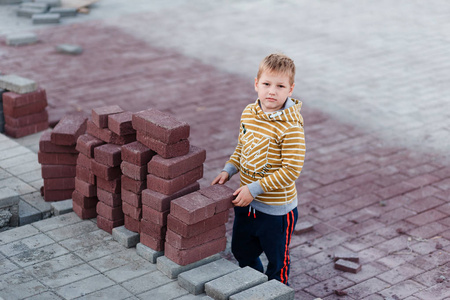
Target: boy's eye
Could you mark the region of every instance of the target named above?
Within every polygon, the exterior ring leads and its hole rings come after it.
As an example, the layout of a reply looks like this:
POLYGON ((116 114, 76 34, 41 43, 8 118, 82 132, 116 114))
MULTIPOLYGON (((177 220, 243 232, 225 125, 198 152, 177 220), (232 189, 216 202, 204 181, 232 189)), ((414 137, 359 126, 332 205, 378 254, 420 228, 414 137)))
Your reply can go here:
POLYGON ((286 86, 282 85, 279 85, 280 88, 284 88, 286 86))
POLYGON ((263 83, 263 85, 268 86, 269 86, 269 83, 263 83))

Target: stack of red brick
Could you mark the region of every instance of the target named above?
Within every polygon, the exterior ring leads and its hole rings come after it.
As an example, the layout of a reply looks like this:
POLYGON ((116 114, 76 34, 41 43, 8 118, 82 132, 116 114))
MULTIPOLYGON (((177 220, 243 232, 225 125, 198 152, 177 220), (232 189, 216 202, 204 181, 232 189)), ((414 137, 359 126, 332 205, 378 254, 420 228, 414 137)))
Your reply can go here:
POLYGON ((93 136, 98 138, 107 143, 94 149, 94 160, 91 161, 92 172, 96 178, 98 203, 97 206, 97 226, 107 232, 112 233, 112 228, 124 225, 124 214, 122 209, 121 186, 121 171, 120 166, 122 161, 121 156, 121 151, 122 145, 135 141, 137 135, 131 125, 132 113, 123 111, 118 105, 92 109, 92 121, 88 123, 88 133, 93 136))
POLYGON ((43 194, 45 201, 57 201, 71 198, 75 187, 76 164, 77 162, 78 152, 75 147, 78 137, 86 132, 86 123, 87 117, 80 113, 77 113, 64 116, 52 131, 47 131, 42 134, 39 144, 38 161, 42 166, 41 170, 44 183, 43 190, 43 194))
POLYGON ((121 166, 122 174, 122 187, 121 191, 122 199, 122 206, 125 217, 125 228, 136 233, 140 231, 140 223, 142 215, 142 191, 146 188, 147 164, 156 153, 138 141, 122 146, 122 161, 121 166))
POLYGON ((48 128, 48 114, 46 110, 47 104, 47 99, 45 89, 39 88, 32 92, 21 94, 13 92, 7 92, 3 93, 3 109, 5 121, 5 133, 12 137, 17 138, 39 132, 48 128))
POLYGON ((189 125, 176 119, 172 116, 154 109, 150 109, 133 114, 133 126, 137 132, 137 140, 150 149, 157 153, 148 163, 147 188, 142 193, 142 217, 140 225, 140 242, 145 245, 157 251, 163 251, 167 226, 167 218, 170 207, 170 201, 199 189, 197 181, 203 177, 203 163, 206 157, 205 151, 195 147, 191 147, 188 140, 190 131, 189 125))
POLYGON ((187 265, 195 262, 222 251, 226 248, 226 224, 228 220, 229 210, 232 206, 233 194, 233 190, 226 186, 222 185, 215 185, 181 197, 171 202, 170 214, 168 215, 168 219, 165 249, 165 256, 179 265, 187 265))

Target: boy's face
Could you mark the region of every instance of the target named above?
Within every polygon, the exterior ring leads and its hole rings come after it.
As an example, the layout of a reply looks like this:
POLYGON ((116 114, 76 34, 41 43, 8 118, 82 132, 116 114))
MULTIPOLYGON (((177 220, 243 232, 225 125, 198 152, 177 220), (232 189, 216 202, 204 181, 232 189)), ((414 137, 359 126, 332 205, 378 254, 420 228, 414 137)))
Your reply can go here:
POLYGON ((258 94, 258 98, 260 99, 261 107, 264 112, 274 112, 280 110, 283 106, 287 98, 292 95, 293 90, 295 83, 291 86, 289 80, 289 75, 280 74, 275 72, 270 72, 266 71, 261 74, 259 79, 255 77, 255 89, 258 94))

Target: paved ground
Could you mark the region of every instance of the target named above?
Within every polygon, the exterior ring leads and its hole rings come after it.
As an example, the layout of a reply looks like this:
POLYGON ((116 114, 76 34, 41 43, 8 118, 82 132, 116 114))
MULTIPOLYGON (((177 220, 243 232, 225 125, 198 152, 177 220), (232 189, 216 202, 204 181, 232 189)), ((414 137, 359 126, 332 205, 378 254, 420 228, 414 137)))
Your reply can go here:
MULTIPOLYGON (((300 195, 300 219, 316 224, 314 232, 293 236, 291 283, 298 299, 385 299, 450 299, 450 210, 449 123, 448 50, 448 4, 444 1, 423 2, 417 1, 338 2, 320 1, 237 1, 217 2, 194 0, 189 2, 139 1, 139 6, 133 7, 113 1, 100 1, 88 16, 81 16, 62 25, 35 29, 42 42, 32 46, 12 48, 0 44, 1 72, 14 73, 35 79, 47 90, 53 120, 72 110, 89 110, 100 105, 118 104, 132 111, 153 107, 172 113, 191 124, 191 143, 207 150, 203 186, 207 185, 233 150, 236 140, 240 111, 256 97, 252 85, 257 63, 270 51, 281 50, 295 59, 298 70, 294 95, 304 101, 303 114, 306 120, 307 160, 298 184, 300 195), (334 270, 330 256, 339 248, 359 253, 363 270, 356 275, 334 270), (86 51, 80 57, 70 57, 54 53, 54 45, 68 42, 82 45, 86 51), (349 294, 340 298, 333 293, 337 288, 349 294)), ((89 281, 75 278, 70 283, 56 280, 58 287, 52 287, 52 280, 44 281, 19 264, 20 253, 8 254, 4 252, 23 242, 28 230, 48 236, 48 244, 60 245, 66 238, 56 239, 33 224, 16 230, 19 238, 0 245, 0 259, 14 270, 22 270, 47 292, 56 292, 89 281)), ((113 275, 92 265, 81 256, 76 256, 82 266, 87 265, 95 269, 84 277, 99 276, 123 286, 113 275)), ((36 144, 27 139, 18 141, 36 152, 36 144)), ((30 25, 20 23, 19 29, 31 29, 30 25)), ((76 250, 63 246, 66 254, 76 250)), ((80 238, 91 230, 79 231, 80 238)), ((235 178, 229 186, 238 186, 235 178)), ((2 31, 12 31, 12 25, 2 31)))

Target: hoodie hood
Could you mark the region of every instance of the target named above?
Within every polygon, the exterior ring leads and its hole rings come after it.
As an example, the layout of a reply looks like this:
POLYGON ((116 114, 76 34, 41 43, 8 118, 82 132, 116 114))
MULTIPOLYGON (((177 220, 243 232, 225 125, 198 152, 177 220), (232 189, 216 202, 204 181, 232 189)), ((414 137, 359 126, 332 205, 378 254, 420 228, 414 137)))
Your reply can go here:
POLYGON ((255 118, 260 120, 278 122, 290 122, 299 123, 303 128, 303 118, 300 113, 301 108, 302 106, 302 102, 296 99, 288 98, 285 104, 285 108, 276 112, 270 113, 266 113, 261 109, 258 98, 255 103, 251 104, 251 111, 255 118))

